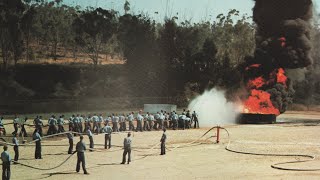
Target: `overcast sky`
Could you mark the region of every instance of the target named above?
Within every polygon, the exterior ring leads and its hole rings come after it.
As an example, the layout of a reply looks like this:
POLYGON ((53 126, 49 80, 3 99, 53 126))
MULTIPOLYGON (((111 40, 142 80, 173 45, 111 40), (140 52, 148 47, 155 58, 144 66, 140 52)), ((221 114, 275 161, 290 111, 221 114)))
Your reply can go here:
MULTIPOLYGON (((166 15, 173 17, 177 12, 180 20, 192 20, 192 22, 197 22, 203 20, 214 20, 217 15, 221 13, 226 13, 231 9, 235 9, 239 10, 241 14, 245 14, 251 15, 254 4, 253 0, 129 0, 131 7, 131 11, 138 13, 142 12, 147 13, 156 20, 162 21, 166 15), (159 14, 155 14, 156 11, 159 14)), ((123 5, 126 0, 64 0, 63 3, 70 5, 80 5, 81 7, 85 7, 89 6, 94 7, 102 7, 106 9, 110 9, 111 8, 119 11, 123 14, 123 5)), ((320 0, 314 0, 319 13, 320 8, 316 5, 319 4, 320 6, 320 0)))

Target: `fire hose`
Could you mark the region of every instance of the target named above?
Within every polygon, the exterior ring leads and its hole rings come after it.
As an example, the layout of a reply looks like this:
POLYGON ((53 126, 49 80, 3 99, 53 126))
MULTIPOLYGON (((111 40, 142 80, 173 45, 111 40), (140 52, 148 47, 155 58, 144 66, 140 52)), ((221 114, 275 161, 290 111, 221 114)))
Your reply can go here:
POLYGON ((229 133, 227 129, 222 127, 218 127, 221 129, 225 130, 228 136, 228 143, 226 147, 225 148, 227 151, 240 154, 252 155, 261 156, 272 156, 291 157, 299 157, 310 158, 307 160, 298 160, 294 161, 282 162, 271 165, 272 168, 281 170, 296 171, 320 171, 320 169, 314 168, 316 169, 310 169, 292 168, 288 168, 280 166, 280 165, 307 162, 315 160, 315 156, 311 155, 301 154, 282 154, 264 153, 259 153, 249 152, 234 150, 230 148, 231 142, 230 134, 229 133))
MULTIPOLYGON (((240 154, 252 155, 261 156, 271 156, 292 157, 297 157, 310 158, 307 160, 298 160, 294 161, 282 162, 271 165, 272 168, 281 170, 298 171, 320 171, 320 169, 311 169, 291 168, 287 168, 279 165, 307 162, 315 160, 315 156, 311 155, 301 154, 282 154, 264 153, 260 153, 250 152, 235 150, 230 148, 231 142, 231 137, 229 131, 225 128, 218 126, 214 126, 208 130, 201 136, 197 139, 191 142, 182 145, 178 145, 170 149, 166 148, 170 151, 172 151, 178 148, 191 147, 189 146, 196 145, 201 145, 198 141, 205 136, 211 131, 215 129, 220 129, 224 130, 227 134, 228 138, 228 142, 225 148, 227 151, 240 154), (194 143, 198 142, 197 144, 194 143)), ((50 168, 41 168, 35 167, 25 164, 18 162, 14 162, 21 165, 27 167, 39 170, 52 170, 57 168, 61 166, 67 162, 74 154, 75 152, 74 153, 67 157, 67 159, 62 162, 58 165, 54 167, 50 168)), ((69 133, 79 134, 83 134, 85 133, 80 133, 68 131, 69 132, 65 132, 57 134, 46 136, 43 137, 43 139, 55 136, 57 136, 69 133)), ((161 143, 157 143, 150 148, 145 148, 145 151, 146 150, 152 150, 156 147, 161 143)), ((9 145, 13 146, 14 144, 6 142, 0 142, 0 143, 9 145)), ((38 140, 33 140, 35 141, 32 141, 27 144, 22 144, 22 146, 26 146, 38 140)), ((144 157, 155 155, 158 155, 156 154, 145 154, 144 157)), ((96 149, 90 149, 99 152, 103 152, 96 149)), ((134 151, 143 152, 145 152, 137 150, 133 149, 134 151)), ((118 146, 114 145, 116 147, 120 147, 122 146, 118 146)), ((143 147, 139 149, 144 149, 143 147)), ((1 139, 5 141, 5 140, 1 138, 1 139)), ((97 144, 95 145, 99 145, 101 144, 97 144)))

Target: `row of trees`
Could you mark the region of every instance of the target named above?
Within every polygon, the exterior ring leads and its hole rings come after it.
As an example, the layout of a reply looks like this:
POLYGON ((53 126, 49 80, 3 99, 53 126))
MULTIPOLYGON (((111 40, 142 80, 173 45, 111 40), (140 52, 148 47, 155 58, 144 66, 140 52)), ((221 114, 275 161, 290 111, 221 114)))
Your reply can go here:
POLYGON ((143 95, 145 91, 141 91, 142 87, 151 86, 158 86, 160 94, 174 94, 183 92, 187 88, 192 88, 201 91, 209 86, 218 85, 234 85, 232 81, 233 76, 229 75, 247 54, 251 54, 254 47, 254 29, 249 17, 240 17, 238 10, 232 10, 226 15, 220 14, 214 22, 191 23, 190 21, 179 21, 178 17, 167 18, 164 23, 157 23, 145 14, 130 14, 130 4, 127 0, 124 5, 125 14, 121 15, 117 11, 98 8, 89 8, 85 9, 64 5, 62 0, 49 1, 39 0, 2 0, 0 6, 1 15, 0 24, 2 68, 4 72, 12 64, 16 64, 23 59, 28 62, 37 59, 44 59, 51 58, 56 60, 68 53, 73 55, 74 59, 80 54, 86 54, 96 67, 104 55, 116 54, 122 57, 126 62, 129 81, 139 83, 132 83, 132 88, 136 96, 143 95))
MULTIPOLYGON (((69 54, 76 59, 79 55, 84 55, 91 60, 93 67, 97 67, 104 56, 115 54, 120 56, 125 62, 120 83, 125 83, 129 90, 126 94, 130 96, 180 96, 187 97, 211 87, 218 86, 231 90, 240 87, 240 75, 237 69, 238 65, 243 62, 245 56, 252 54, 255 45, 254 34, 254 25, 248 16, 241 16, 238 10, 231 10, 226 14, 219 14, 213 22, 206 21, 204 22, 192 23, 188 20, 182 21, 176 16, 167 19, 162 23, 157 22, 144 13, 138 14, 130 13, 130 2, 124 1, 124 15, 114 10, 108 10, 101 8, 86 8, 67 6, 60 0, 49 1, 39 0, 0 0, 0 39, 2 72, 12 69, 22 60, 28 62, 37 59, 49 59, 58 60, 69 54)), ((88 92, 76 92, 77 96, 95 94, 90 87, 106 87, 110 91, 109 83, 107 86, 107 79, 118 79, 109 74, 108 77, 97 77, 94 86, 91 81, 78 82, 77 87, 88 87, 88 92)), ((63 83, 58 83, 57 89, 67 90, 63 83)), ((316 36, 319 40, 319 29, 315 29, 316 36)), ((319 54, 314 53, 316 60, 319 54)))

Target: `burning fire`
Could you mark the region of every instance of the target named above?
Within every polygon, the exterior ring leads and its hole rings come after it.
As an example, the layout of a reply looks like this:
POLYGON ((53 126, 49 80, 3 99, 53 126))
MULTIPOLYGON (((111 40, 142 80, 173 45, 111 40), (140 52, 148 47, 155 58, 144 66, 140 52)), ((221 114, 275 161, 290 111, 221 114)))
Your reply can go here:
MULTIPOLYGON (((250 79, 247 83, 247 88, 250 93, 250 96, 244 101, 243 105, 243 112, 245 113, 264 114, 272 114, 279 115, 280 113, 279 109, 275 108, 271 100, 271 94, 265 91, 268 87, 274 85, 275 83, 279 83, 283 85, 287 88, 287 77, 285 76, 285 72, 283 68, 277 68, 279 69, 274 69, 269 75, 269 76, 264 75, 260 76, 250 79)), ((286 39, 285 37, 281 37, 277 39, 280 43, 280 45, 283 49, 286 45, 286 39)), ((261 64, 252 64, 245 68, 247 69, 244 70, 248 71, 255 68, 261 68, 261 64)))
MULTIPOLYGON (((263 90, 263 87, 274 83, 278 83, 283 84, 286 88, 287 78, 285 75, 285 72, 283 68, 279 68, 270 73, 268 79, 263 78, 262 76, 249 80, 247 84, 247 89, 250 90, 250 96, 244 101, 243 105, 243 111, 244 113, 265 114, 272 114, 279 115, 280 111, 276 108, 274 106, 272 103, 271 99, 271 95, 267 92, 263 90)), ((254 68, 258 68, 261 66, 252 65, 246 68, 246 71, 248 68, 248 70, 254 67, 254 68)))
POLYGON ((277 82, 282 84, 286 86, 287 78, 285 75, 285 72, 283 68, 279 68, 278 70, 277 77, 277 82))
POLYGON ((264 114, 273 114, 278 115, 280 114, 279 110, 274 107, 271 101, 270 97, 271 95, 265 91, 253 89, 251 92, 251 96, 244 102, 244 111, 245 113, 264 114))
POLYGON ((253 80, 249 81, 247 85, 250 89, 255 88, 257 89, 262 87, 262 86, 266 84, 265 79, 263 77, 259 77, 253 80))

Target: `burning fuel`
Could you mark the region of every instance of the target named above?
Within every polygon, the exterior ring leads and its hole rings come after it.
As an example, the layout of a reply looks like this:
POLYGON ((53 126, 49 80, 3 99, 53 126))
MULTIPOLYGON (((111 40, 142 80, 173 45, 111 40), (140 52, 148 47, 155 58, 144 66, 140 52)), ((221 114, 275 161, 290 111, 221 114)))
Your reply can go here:
POLYGON ((311 28, 310 21, 312 17, 312 0, 255 0, 255 6, 253 10, 253 19, 257 26, 256 31, 256 49, 253 57, 247 57, 243 67, 244 71, 244 79, 248 93, 247 99, 244 99, 243 113, 268 114, 273 114, 278 115, 286 111, 287 107, 291 102, 294 91, 292 88, 291 81, 285 76, 285 69, 303 68, 311 64, 312 60, 310 55, 311 47, 310 34, 311 28))

